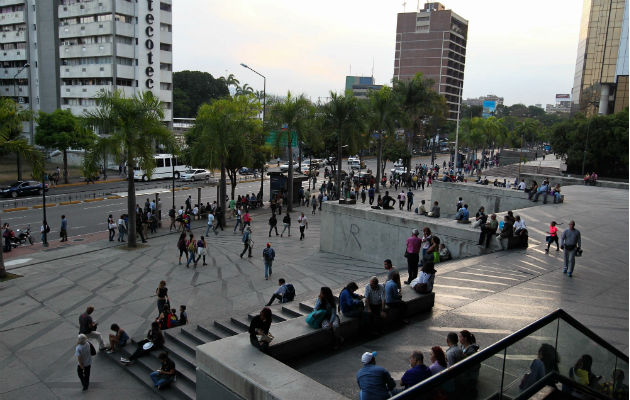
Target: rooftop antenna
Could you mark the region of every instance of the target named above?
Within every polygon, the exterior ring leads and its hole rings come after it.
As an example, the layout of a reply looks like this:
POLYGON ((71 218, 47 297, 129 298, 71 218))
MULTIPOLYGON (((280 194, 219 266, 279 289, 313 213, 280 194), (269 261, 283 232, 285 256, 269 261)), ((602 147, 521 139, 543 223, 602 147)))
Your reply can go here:
POLYGON ((374 58, 373 56, 372 65, 372 73, 371 75, 373 81, 374 78, 374 58))
POLYGON ((406 6, 407 2, 405 1, 402 3, 403 7, 403 12, 406 12, 406 6))

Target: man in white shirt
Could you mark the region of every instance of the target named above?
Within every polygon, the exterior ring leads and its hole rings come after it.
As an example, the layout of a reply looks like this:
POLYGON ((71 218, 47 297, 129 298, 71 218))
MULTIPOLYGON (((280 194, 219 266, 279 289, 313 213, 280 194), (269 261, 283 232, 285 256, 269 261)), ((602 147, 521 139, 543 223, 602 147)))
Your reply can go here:
POLYGON ((528 228, 526 226, 526 225, 519 215, 516 215, 515 218, 514 226, 513 227, 515 234, 520 230, 528 228))
POLYGON ((518 186, 517 190, 525 190, 526 186, 525 182, 523 179, 518 186))
POLYGON ((210 230, 211 228, 215 234, 216 235, 218 235, 218 233, 215 226, 214 225, 214 221, 215 217, 213 213, 209 211, 208 216, 207 229, 205 235, 207 237, 210 230))

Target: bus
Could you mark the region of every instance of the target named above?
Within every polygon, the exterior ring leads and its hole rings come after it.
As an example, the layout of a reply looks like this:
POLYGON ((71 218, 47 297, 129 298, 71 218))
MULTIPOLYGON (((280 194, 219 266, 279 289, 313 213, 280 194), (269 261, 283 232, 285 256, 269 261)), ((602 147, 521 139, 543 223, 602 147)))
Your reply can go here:
MULTIPOLYGON (((155 167, 150 179, 160 179, 173 178, 173 172, 175 179, 180 179, 180 174, 190 168, 180 162, 170 154, 154 154, 155 167)), ((145 174, 147 173, 137 166, 134 169, 134 180, 149 181, 149 177, 145 174)))

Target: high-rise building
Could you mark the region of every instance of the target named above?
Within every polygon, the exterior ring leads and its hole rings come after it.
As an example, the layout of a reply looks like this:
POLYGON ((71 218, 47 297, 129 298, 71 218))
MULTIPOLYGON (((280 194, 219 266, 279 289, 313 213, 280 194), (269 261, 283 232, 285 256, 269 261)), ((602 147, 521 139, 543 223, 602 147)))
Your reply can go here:
POLYGON ((584 0, 572 94, 573 104, 573 111, 585 112, 588 116, 595 113, 606 114, 619 111, 628 106, 628 77, 629 73, 628 56, 628 0, 584 0))
POLYGON ((0 0, 0 95, 12 97, 35 112, 40 111, 51 112, 57 108, 68 109, 78 116, 96 107, 94 97, 102 90, 121 90, 127 98, 140 91, 152 91, 164 104, 165 123, 172 125, 172 0, 0 0))
POLYGON ((425 78, 431 79, 435 82, 434 89, 440 94, 445 96, 449 111, 448 119, 456 120, 463 87, 468 25, 468 21, 451 10, 446 10, 442 3, 432 2, 425 4, 423 9, 414 12, 398 13, 394 69, 394 78, 400 80, 407 80, 413 78, 417 72, 422 72, 425 78))
POLYGON ((353 76, 346 76, 346 81, 345 90, 346 92, 350 91, 355 97, 362 99, 366 99, 369 90, 380 90, 382 87, 382 85, 375 85, 373 77, 353 76))

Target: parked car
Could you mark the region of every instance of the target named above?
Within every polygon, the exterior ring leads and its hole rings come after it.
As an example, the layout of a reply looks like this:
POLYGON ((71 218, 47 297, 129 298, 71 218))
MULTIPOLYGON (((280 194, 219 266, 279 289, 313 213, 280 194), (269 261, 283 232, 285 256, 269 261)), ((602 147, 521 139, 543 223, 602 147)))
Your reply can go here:
POLYGON ((300 172, 305 175, 315 176, 319 176, 319 168, 312 166, 314 167, 310 167, 307 163, 307 165, 302 165, 302 168, 300 172))
POLYGON ((42 183, 37 181, 18 181, 10 185, 1 189, 0 192, 4 197, 11 197, 15 198, 19 196, 27 195, 31 195, 42 194, 43 190, 48 191, 48 186, 47 184, 44 190, 42 187, 42 183))
POLYGON ((254 174, 254 170, 246 167, 243 167, 239 169, 238 172, 240 175, 252 175, 254 174))
POLYGON ((189 169, 180 174, 180 178, 185 181, 207 180, 210 176, 211 175, 210 171, 203 169, 189 169))
MULTIPOLYGON (((285 163, 280 165, 280 172, 288 172, 289 168, 289 166, 288 162, 285 163)), ((296 162, 294 162, 293 165, 294 170, 299 172, 299 164, 296 162)))
POLYGON ((390 172, 395 175, 401 175, 407 172, 405 167, 396 167, 396 168, 392 168, 390 172))

